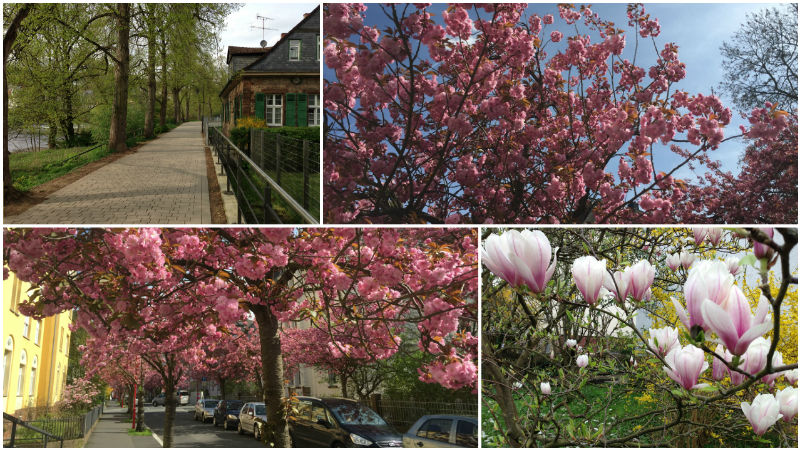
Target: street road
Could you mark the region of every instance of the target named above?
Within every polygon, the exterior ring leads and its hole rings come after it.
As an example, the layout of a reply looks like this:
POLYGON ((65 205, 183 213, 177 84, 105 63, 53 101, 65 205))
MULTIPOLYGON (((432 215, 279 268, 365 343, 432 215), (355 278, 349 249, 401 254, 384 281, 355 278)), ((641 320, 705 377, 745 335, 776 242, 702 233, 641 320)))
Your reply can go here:
MULTIPOLYGON (((173 427, 173 447, 227 447, 231 448, 250 447, 264 447, 261 443, 255 440, 252 434, 239 435, 236 430, 223 430, 222 426, 215 427, 210 421, 205 423, 194 420, 194 405, 190 406, 181 406, 177 408, 175 420, 173 427)), ((163 440, 163 428, 165 412, 165 407, 161 406, 154 407, 149 405, 145 407, 145 422, 158 437, 163 440)))

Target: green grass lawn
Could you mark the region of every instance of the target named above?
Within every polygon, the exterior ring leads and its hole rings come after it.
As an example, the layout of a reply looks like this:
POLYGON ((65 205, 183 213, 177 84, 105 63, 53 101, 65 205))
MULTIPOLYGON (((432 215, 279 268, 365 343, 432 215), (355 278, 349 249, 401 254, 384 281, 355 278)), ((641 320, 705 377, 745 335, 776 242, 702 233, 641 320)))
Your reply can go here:
POLYGON ((85 154, 69 159, 70 158, 92 148, 94 146, 57 149, 48 149, 32 152, 17 152, 9 154, 9 165, 14 186, 21 191, 28 191, 37 186, 66 174, 75 169, 100 159, 109 154, 106 145, 101 146, 85 154))

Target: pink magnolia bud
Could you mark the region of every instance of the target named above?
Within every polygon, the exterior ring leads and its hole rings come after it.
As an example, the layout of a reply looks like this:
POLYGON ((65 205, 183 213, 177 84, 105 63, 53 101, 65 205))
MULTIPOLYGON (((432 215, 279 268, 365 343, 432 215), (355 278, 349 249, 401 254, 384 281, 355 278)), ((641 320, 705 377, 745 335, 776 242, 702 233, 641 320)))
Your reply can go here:
POLYGON ((648 343, 651 351, 664 357, 674 348, 679 345, 679 333, 677 329, 672 327, 663 327, 665 328, 650 329, 650 336, 648 343))
POLYGON ((681 263, 680 254, 671 254, 666 257, 666 263, 669 268, 674 271, 678 269, 681 265, 681 263))
POLYGON ((593 305, 597 300, 600 294, 600 290, 603 286, 606 272, 606 260, 598 260, 590 255, 577 258, 573 263, 572 268, 572 273, 574 280, 584 299, 588 304, 593 305))
POLYGON ((566 346, 570 348, 574 348, 577 344, 577 341, 574 339, 567 339, 566 342, 566 346))
POLYGON ((783 416, 783 420, 787 422, 791 422, 798 412, 798 390, 793 387, 787 387, 774 394, 779 404, 780 412, 783 416))
POLYGON ((581 368, 583 368, 587 366, 589 362, 589 356, 584 354, 577 357, 576 362, 577 365, 581 368))
POLYGON ((758 337, 752 341, 744 355, 744 361, 739 367, 744 371, 752 375, 755 375, 766 367, 767 355, 771 342, 762 337, 758 337))
POLYGON ((743 268, 739 265, 739 261, 737 259, 733 258, 729 258, 725 260, 725 262, 731 274, 735 276, 740 274, 743 272, 743 268))
POLYGON ((680 258, 681 266, 685 269, 689 269, 696 260, 698 258, 693 254, 689 253, 685 251, 681 251, 683 252, 680 252, 680 258))
MULTIPOLYGON (((773 369, 780 366, 784 365, 783 358, 781 352, 776 350, 773 354, 772 363, 771 365, 773 369)), ((762 381, 768 385, 773 386, 776 379, 784 373, 780 372, 777 372, 772 374, 766 375, 762 377, 762 381)))
MULTIPOLYGON (((759 242, 753 241, 753 248, 754 254, 757 259, 761 259, 765 258, 770 259, 775 251, 772 248, 766 245, 759 242)), ((759 230, 765 233, 771 239, 774 235, 774 228, 759 228, 759 230)))
POLYGON ((718 227, 708 228, 707 231, 707 236, 706 236, 708 240, 712 245, 716 247, 721 242, 723 235, 723 229, 718 227))
POLYGON ((705 239, 708 232, 708 228, 702 227, 696 227, 692 229, 695 243, 696 246, 700 246, 700 245, 704 240, 705 239))
POLYGON ((625 272, 629 274, 629 293, 635 300, 640 301, 644 300, 648 291, 654 280, 655 271, 651 264, 645 260, 641 260, 634 265, 626 269, 625 272))
POLYGON ((770 394, 760 394, 755 397, 752 403, 744 402, 741 403, 741 408, 744 414, 752 426, 755 433, 760 436, 762 435, 782 417, 779 404, 775 397, 770 394))
POLYGON ((711 301, 718 305, 727 299, 732 289, 734 280, 726 265, 720 261, 701 261, 694 264, 690 270, 684 286, 684 296, 686 304, 686 310, 673 298, 673 302, 678 316, 688 330, 695 326, 701 326, 705 331, 709 329, 704 322, 701 308, 704 301, 711 301))
POLYGON ((627 270, 624 272, 620 271, 616 271, 612 277, 607 271, 604 274, 604 280, 603 287, 607 290, 619 301, 625 300, 628 297, 630 288, 630 275, 627 270))
MULTIPOLYGON (((730 372, 727 366, 721 361, 717 358, 713 356, 712 365, 712 377, 715 381, 719 381, 723 379, 730 372)), ((715 350, 715 353, 723 357, 726 362, 731 362, 733 356, 724 348, 722 344, 718 344, 715 350)))
POLYGON ((542 292, 552 276, 556 266, 557 258, 555 255, 551 264, 550 259, 553 253, 548 239, 540 230, 524 230, 520 232, 516 230, 509 230, 500 235, 492 234, 487 238, 481 253, 482 263, 494 274, 505 280, 513 287, 525 285, 534 293, 542 292))
POLYGON ((784 374, 785 381, 792 385, 796 385, 798 378, 798 369, 792 369, 794 370, 785 371, 784 374))
POLYGON ((551 387, 549 382, 542 382, 540 385, 540 387, 542 394, 546 395, 550 395, 551 393, 551 387))
POLYGON ((750 304, 744 294, 738 286, 733 286, 727 299, 720 305, 710 301, 703 302, 701 309, 703 320, 708 329, 716 333, 733 355, 743 355, 752 341, 772 329, 772 324, 766 318, 769 309, 767 300, 762 296, 759 302, 755 317, 750 311, 750 304))
POLYGON ((681 385, 684 389, 689 390, 703 387, 707 384, 698 384, 698 380, 701 374, 708 369, 708 364, 705 359, 705 353, 700 349, 690 344, 684 347, 677 346, 666 355, 665 360, 667 364, 664 369, 668 376, 681 385))

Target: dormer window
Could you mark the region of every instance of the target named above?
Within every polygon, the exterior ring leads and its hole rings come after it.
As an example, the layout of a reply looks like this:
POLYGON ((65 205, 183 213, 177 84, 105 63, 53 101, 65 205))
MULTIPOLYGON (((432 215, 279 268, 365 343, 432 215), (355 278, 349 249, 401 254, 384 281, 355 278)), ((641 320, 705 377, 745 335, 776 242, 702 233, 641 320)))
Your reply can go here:
POLYGON ((299 61, 301 53, 301 40, 289 40, 289 61, 299 61))

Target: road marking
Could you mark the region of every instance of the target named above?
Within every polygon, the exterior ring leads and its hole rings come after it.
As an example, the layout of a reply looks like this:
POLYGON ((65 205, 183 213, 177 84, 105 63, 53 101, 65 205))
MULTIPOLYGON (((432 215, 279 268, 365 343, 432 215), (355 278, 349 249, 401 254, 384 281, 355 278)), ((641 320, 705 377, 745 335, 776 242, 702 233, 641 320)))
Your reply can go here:
POLYGON ((145 422, 144 426, 152 433, 152 435, 162 448, 163 448, 164 445, 162 439, 148 426, 147 426, 145 422))

